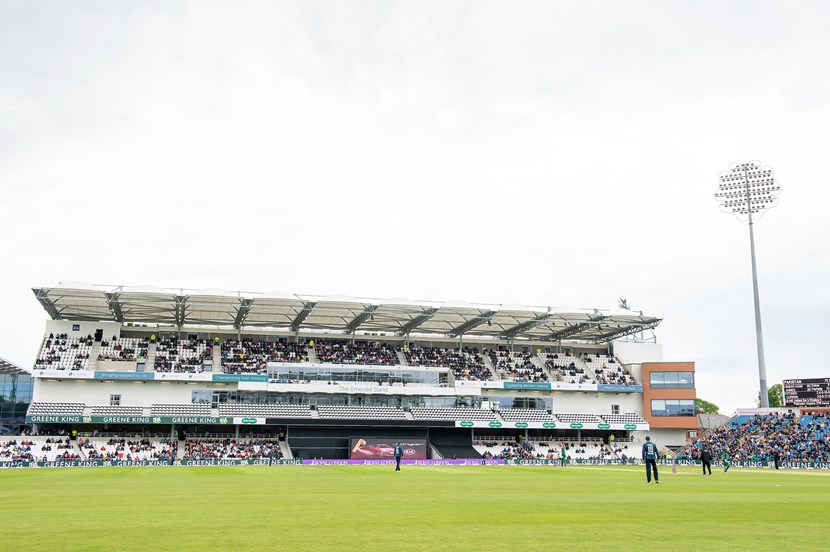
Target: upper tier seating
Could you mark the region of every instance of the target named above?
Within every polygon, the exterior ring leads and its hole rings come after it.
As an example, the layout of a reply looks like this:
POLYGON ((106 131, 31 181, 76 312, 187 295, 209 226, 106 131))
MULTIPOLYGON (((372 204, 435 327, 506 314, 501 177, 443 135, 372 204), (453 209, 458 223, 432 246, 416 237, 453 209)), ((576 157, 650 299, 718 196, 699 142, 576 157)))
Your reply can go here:
POLYGON ((203 339, 189 339, 181 340, 175 337, 163 337, 157 344, 155 356, 154 367, 157 372, 199 372, 205 363, 211 361, 213 348, 211 343, 203 339))
POLYGON ((509 422, 520 421, 530 421, 551 422, 554 420, 546 410, 536 409, 505 409, 503 410, 499 410, 499 413, 504 420, 509 422))
POLYGON ((484 359, 477 349, 466 347, 462 350, 425 347, 423 348, 407 348, 402 350, 410 366, 424 366, 447 367, 451 369, 455 379, 466 380, 480 380, 489 381, 494 378, 484 363, 484 359))
POLYGON ((600 419, 595 414, 573 413, 554 413, 554 416, 563 423, 601 423, 600 419))
POLYGON ((100 405, 92 406, 92 416, 143 416, 143 408, 140 406, 122 406, 100 405))
POLYGON ((279 362, 300 363, 308 361, 308 353, 306 345, 302 343, 294 343, 282 338, 275 342, 245 338, 240 341, 232 340, 226 341, 221 344, 221 361, 223 373, 265 373, 268 362, 279 362))
POLYGON ((330 341, 318 341, 315 345, 315 351, 319 362, 362 365, 376 365, 391 366, 399 364, 396 350, 394 346, 385 343, 365 341, 346 342, 330 341))
POLYGON ((547 353, 544 358, 545 362, 545 366, 554 376, 558 380, 573 384, 588 383, 591 381, 588 377, 583 368, 580 360, 568 354, 561 354, 547 353))
POLYGON ((411 409, 411 413, 414 419, 419 420, 473 420, 496 421, 496 418, 492 411, 474 408, 436 408, 416 407, 411 409))
POLYGON ((638 385, 636 381, 616 360, 613 356, 594 354, 581 355, 580 359, 587 366, 589 371, 592 371, 598 384, 617 385, 638 385))
POLYGON ((219 404, 219 416, 247 416, 273 418, 311 418, 312 414, 309 405, 277 404, 219 404))
POLYGON ((118 338, 114 336, 109 340, 102 340, 97 358, 100 361, 134 361, 148 358, 149 339, 145 338, 118 338))
POLYGON ((43 415, 77 416, 81 416, 85 407, 85 403, 55 402, 34 402, 29 405, 28 416, 43 415))
POLYGON ((496 350, 491 349, 488 354, 493 365, 496 370, 503 372, 504 376, 512 381, 531 382, 544 382, 548 381, 548 376, 543 368, 537 365, 533 361, 535 356, 531 353, 517 352, 512 353, 508 351, 496 350))
POLYGON ((406 419, 406 415, 404 411, 396 407, 354 406, 324 405, 317 405, 317 412, 321 418, 360 419, 375 419, 398 420, 406 419))
POLYGON ((92 337, 79 338, 69 337, 65 334, 50 334, 44 340, 34 366, 37 369, 70 370, 81 370, 86 369, 94 342, 92 337))
POLYGON ((151 408, 151 416, 211 416, 211 405, 207 403, 199 403, 195 404, 153 404, 151 408))
POLYGON ((638 414, 634 413, 623 413, 621 414, 600 414, 601 418, 606 422, 610 424, 646 424, 645 420, 638 414))

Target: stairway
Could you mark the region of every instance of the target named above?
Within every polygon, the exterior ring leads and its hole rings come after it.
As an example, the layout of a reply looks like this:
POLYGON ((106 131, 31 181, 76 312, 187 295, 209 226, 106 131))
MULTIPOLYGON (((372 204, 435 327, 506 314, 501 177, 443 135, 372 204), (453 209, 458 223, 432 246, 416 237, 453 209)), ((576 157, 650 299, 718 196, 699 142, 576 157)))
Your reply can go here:
POLYGON ((318 359, 314 347, 308 346, 307 347, 308 359, 310 363, 317 363, 318 359))
POLYGON ((89 358, 85 369, 92 371, 96 371, 98 366, 98 357, 102 343, 95 341, 90 349, 89 358))
POLYGON ((147 356, 145 363, 145 371, 149 372, 151 371, 155 371, 154 363, 155 361, 157 347, 157 343, 151 342, 148 347, 148 351, 147 356))
POLYGON ((213 343, 212 360, 212 372, 216 373, 218 372, 222 372, 221 359, 222 359, 221 350, 221 343, 213 343))
POLYGON ((409 366, 405 355, 403 351, 399 350, 397 352, 396 350, 398 361, 399 361, 399 365, 404 366, 409 366))

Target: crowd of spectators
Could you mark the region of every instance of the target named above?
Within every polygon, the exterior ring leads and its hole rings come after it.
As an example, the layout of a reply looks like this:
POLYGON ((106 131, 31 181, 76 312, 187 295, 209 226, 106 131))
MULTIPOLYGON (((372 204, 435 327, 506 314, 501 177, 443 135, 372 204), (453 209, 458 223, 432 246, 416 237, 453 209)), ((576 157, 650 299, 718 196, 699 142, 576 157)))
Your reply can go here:
POLYGON ((275 342, 245 338, 240 341, 232 340, 221 342, 221 364, 224 373, 267 373, 267 362, 278 362, 301 363, 308 361, 308 354, 306 345, 302 343, 291 343, 285 339, 280 339, 275 342))
POLYGON ((521 441, 500 443, 493 441, 479 443, 487 449, 481 455, 485 458, 512 459, 534 459, 561 460, 563 449, 569 462, 575 459, 613 459, 614 455, 601 444, 584 442, 576 443, 570 443, 562 442, 555 444, 544 442, 533 442, 521 440, 521 441))
POLYGON ((78 445, 89 460, 132 460, 136 461, 143 460, 153 460, 168 461, 175 457, 178 449, 178 442, 165 439, 158 441, 152 441, 146 438, 132 440, 112 438, 105 442, 79 438, 78 445))
POLYGON ((5 442, 0 442, 0 462, 26 462, 49 461, 54 459, 77 460, 81 458, 72 451, 73 447, 69 439, 55 438, 48 438, 44 441, 20 440, 13 439, 5 442))
POLYGON ((618 364, 613 356, 597 355, 583 354, 580 359, 593 371, 597 383, 611 385, 637 385, 636 380, 618 364))
POLYGON ((577 365, 574 357, 568 352, 561 355, 557 353, 547 353, 545 357, 545 368, 562 380, 568 383, 575 383, 579 384, 586 383, 590 381, 582 367, 577 365))
POLYGON ((499 372, 503 373, 505 377, 514 381, 527 382, 548 382, 548 376, 545 370, 533 362, 533 354, 529 353, 512 353, 508 351, 492 349, 488 351, 488 355, 494 368, 499 372))
POLYGON ((725 454, 735 461, 755 461, 772 460, 777 456, 782 461, 813 462, 819 461, 823 462, 830 461, 830 414, 806 414, 800 416, 792 413, 778 414, 756 415, 739 424, 727 424, 707 433, 702 437, 683 449, 677 458, 698 460, 703 449, 707 447, 713 458, 721 457, 725 454))
POLYGON ((493 379, 491 372, 487 369, 482 356, 476 348, 451 349, 424 347, 422 348, 405 348, 403 351, 408 364, 412 366, 426 366, 449 367, 456 379, 467 380, 481 380, 488 381, 493 379))
POLYGON ((395 347, 389 344, 379 342, 363 341, 347 342, 319 341, 314 346, 318 361, 325 363, 331 363, 365 365, 374 365, 391 366, 400 364, 395 347))
POLYGON ((225 439, 190 439, 186 441, 183 459, 190 460, 219 459, 263 459, 267 458, 278 459, 283 457, 277 440, 257 439, 240 440, 227 438, 225 439))
POLYGON ((34 456, 32 452, 32 448, 35 444, 31 441, 25 440, 18 441, 14 439, 7 441, 0 441, 0 462, 29 462, 34 461, 34 456))
POLYGON ((58 334, 50 333, 48 337, 44 342, 35 364, 36 369, 80 370, 85 368, 89 359, 89 352, 93 344, 92 336, 77 338, 70 337, 65 333, 58 334))
POLYGON ((202 339, 190 339, 180 340, 177 336, 165 337, 158 341, 155 356, 154 367, 157 372, 198 372, 206 362, 212 360, 213 346, 209 341, 202 339))
POLYGON ((149 343, 149 338, 139 339, 124 338, 119 341, 118 336, 113 336, 111 340, 102 340, 98 356, 98 360, 120 361, 133 361, 147 358, 149 343))

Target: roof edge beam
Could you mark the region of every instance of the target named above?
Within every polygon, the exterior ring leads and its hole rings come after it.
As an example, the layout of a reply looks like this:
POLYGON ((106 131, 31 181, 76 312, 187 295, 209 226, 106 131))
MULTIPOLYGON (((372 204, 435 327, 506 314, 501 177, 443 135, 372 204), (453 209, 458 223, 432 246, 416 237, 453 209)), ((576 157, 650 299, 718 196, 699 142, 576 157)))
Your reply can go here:
POLYGON ((555 316, 550 314, 546 314, 531 320, 514 326, 506 330, 499 335, 499 338, 504 339, 511 339, 546 322, 553 320, 555 316))
POLYGON ((176 295, 175 298, 175 322, 176 326, 180 327, 184 326, 186 318, 187 304, 188 296, 176 295))
POLYGON ((38 300, 46 311, 52 318, 54 320, 63 320, 64 318, 42 287, 32 290, 38 300))
POLYGON ((361 325, 368 319, 373 319, 376 308, 374 305, 370 305, 365 308, 363 312, 357 316, 350 322, 345 326, 344 331, 347 333, 354 333, 357 329, 361 325))
POLYGON ((625 328, 619 331, 597 338, 592 342, 596 344, 609 341, 644 331, 656 328, 662 321, 662 319, 658 319, 651 322, 625 328))
POLYGON ((316 302, 309 301, 309 302, 304 303, 303 307, 294 319, 291 324, 291 331, 295 333, 299 331, 300 327, 305 319, 307 318, 314 308, 316 304, 316 302))
POLYGON ((234 328, 239 329, 249 314, 252 306, 254 302, 254 299, 242 299, 238 308, 234 321, 234 328))
POLYGON ((423 313, 418 315, 402 326, 398 332, 399 335, 404 336, 408 334, 435 316, 438 311, 438 308, 430 308, 423 311, 423 313))
POLYGON ((491 321, 493 316, 496 314, 495 311, 485 311, 487 312, 482 312, 477 316, 452 329, 447 333, 451 337, 457 337, 464 334, 486 322, 491 321))
POLYGON ((113 316, 116 321, 122 324, 124 323, 124 318, 119 299, 119 293, 105 293, 105 295, 109 309, 113 316))

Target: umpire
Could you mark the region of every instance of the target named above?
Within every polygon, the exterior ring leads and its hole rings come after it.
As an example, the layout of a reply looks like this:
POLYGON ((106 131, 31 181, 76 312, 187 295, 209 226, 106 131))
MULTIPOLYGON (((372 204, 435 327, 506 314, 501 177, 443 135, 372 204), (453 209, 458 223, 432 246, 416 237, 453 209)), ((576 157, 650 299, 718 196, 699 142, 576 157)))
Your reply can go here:
POLYGON ((646 441, 642 447, 642 458, 646 465, 647 483, 651 483, 652 473, 653 468, 655 483, 659 485, 659 478, 657 465, 657 461, 659 454, 657 445, 651 442, 650 436, 645 436, 646 441))

